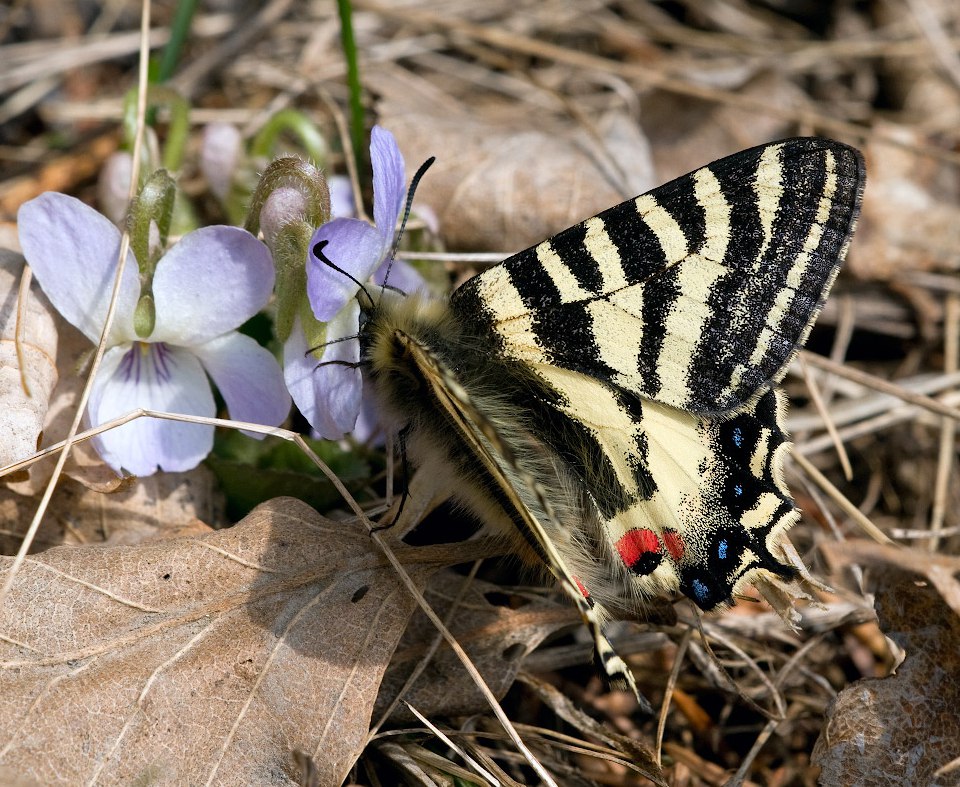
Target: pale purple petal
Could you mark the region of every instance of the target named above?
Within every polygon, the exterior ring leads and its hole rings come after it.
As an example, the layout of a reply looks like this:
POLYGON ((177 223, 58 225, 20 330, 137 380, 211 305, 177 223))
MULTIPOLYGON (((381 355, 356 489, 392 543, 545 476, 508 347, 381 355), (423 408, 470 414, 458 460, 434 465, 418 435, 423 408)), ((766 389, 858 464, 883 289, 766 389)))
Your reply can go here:
POLYGON ((318 228, 311 239, 307 260, 307 296, 316 317, 320 322, 329 322, 354 296, 358 290, 357 282, 366 282, 382 260, 385 250, 380 232, 366 222, 356 219, 341 218, 332 220, 318 228), (341 270, 336 269, 322 259, 320 255, 341 270))
MULTIPOLYGON (((88 416, 93 427, 135 410, 140 407, 178 413, 211 417, 215 414, 215 404, 209 382, 198 359, 188 350, 165 345, 135 342, 110 348, 106 354, 91 391, 88 416)), ((211 451, 213 443, 213 427, 209 426, 142 417, 107 432, 96 438, 97 447, 105 461, 119 472, 121 468, 134 475, 145 476, 160 470, 174 472, 192 469, 211 451)))
POLYGON ((383 235, 386 249, 392 245, 394 233, 399 215, 403 206, 406 192, 405 183, 405 168, 404 161, 394 137, 390 132, 379 126, 372 128, 370 150, 371 164, 373 176, 374 220, 378 230, 383 235))
POLYGON ((284 344, 283 353, 283 370, 285 383, 297 408, 310 423, 316 420, 317 402, 317 394, 312 377, 322 355, 322 348, 314 352, 310 352, 299 316, 294 321, 290 335, 284 344))
POLYGON ((202 139, 200 161, 201 172, 207 180, 211 191, 222 200, 226 200, 243 152, 243 143, 241 131, 229 123, 215 122, 205 127, 202 139))
POLYGON ((356 364, 359 360, 359 341, 356 337, 359 325, 359 304, 353 300, 343 311, 327 324, 327 341, 345 337, 351 338, 329 344, 325 347, 319 360, 308 348, 299 320, 295 322, 293 331, 284 348, 284 375, 289 390, 297 407, 318 434, 327 439, 339 439, 354 429, 361 402, 361 375, 359 369, 337 364, 320 365, 335 360, 356 364))
POLYGON ((130 202, 129 191, 133 165, 132 153, 125 151, 116 151, 108 157, 101 167, 97 184, 97 203, 107 218, 116 225, 121 225, 125 219, 130 202))
MULTIPOLYGON (((54 192, 48 192, 23 204, 18 211, 18 233, 24 255, 42 289, 56 309, 91 341, 98 342, 106 315, 117 267, 121 235, 118 229, 105 217, 75 198, 54 192)), ((138 269, 132 252, 128 252, 116 310, 109 338, 110 345, 134 339, 133 315, 140 292, 138 269)))
POLYGON ((210 226, 189 233, 168 251, 157 264, 153 285, 156 308, 156 325, 150 341, 164 341, 183 346, 197 345, 235 329, 259 311, 268 301, 274 285, 274 267, 268 250, 264 244, 240 227, 210 226))
POLYGON ((380 410, 376 401, 370 395, 362 396, 362 402, 358 418, 352 433, 356 440, 374 447, 382 447, 385 443, 385 431, 380 416, 380 410))
POLYGON ((350 179, 344 176, 332 175, 327 181, 330 197, 330 212, 332 217, 354 217, 356 213, 356 208, 350 179))
MULTIPOLYGON (((249 337, 235 331, 191 348, 213 380, 224 399, 231 419, 273 426, 277 426, 283 422, 290 410, 290 396, 285 386, 281 369, 273 354, 249 337)), ((253 432, 244 432, 259 439, 264 436, 253 432)))
POLYGON ((394 259, 385 261, 377 270, 373 277, 373 281, 380 286, 386 281, 391 287, 407 295, 417 292, 429 295, 429 287, 420 273, 411 265, 404 260, 394 259))

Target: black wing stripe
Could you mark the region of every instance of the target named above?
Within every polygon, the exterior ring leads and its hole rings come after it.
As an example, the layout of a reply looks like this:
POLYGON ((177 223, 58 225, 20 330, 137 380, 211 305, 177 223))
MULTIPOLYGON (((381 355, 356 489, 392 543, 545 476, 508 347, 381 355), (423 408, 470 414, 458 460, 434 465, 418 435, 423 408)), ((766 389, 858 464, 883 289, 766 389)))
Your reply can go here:
POLYGON ((768 285, 763 267, 752 274, 759 280, 749 293, 740 288, 738 277, 743 260, 757 260, 765 247, 771 245, 763 224, 756 185, 756 177, 761 151, 745 160, 743 169, 711 167, 711 171, 716 178, 720 192, 729 208, 729 220, 722 226, 717 226, 714 231, 726 235, 726 252, 722 265, 728 272, 717 280, 707 299, 710 316, 703 327, 698 347, 691 360, 688 381, 692 409, 704 409, 703 403, 720 401, 720 395, 729 382, 732 371, 741 358, 735 351, 741 340, 749 340, 750 333, 756 335, 765 323, 767 317, 762 305, 750 295, 762 298, 763 287, 768 285), (735 334, 738 341, 730 341, 735 334))

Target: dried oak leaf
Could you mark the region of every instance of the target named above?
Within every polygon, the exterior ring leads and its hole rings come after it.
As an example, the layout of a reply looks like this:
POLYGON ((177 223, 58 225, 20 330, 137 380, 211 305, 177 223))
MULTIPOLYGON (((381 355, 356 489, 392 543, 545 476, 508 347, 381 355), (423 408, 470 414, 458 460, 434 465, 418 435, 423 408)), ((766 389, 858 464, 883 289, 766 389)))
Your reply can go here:
MULTIPOLYGON (((380 681, 415 604, 365 530, 355 523, 326 520, 298 500, 279 498, 261 506, 234 527, 198 537, 154 541, 133 546, 58 547, 26 560, 0 617, 0 768, 43 784, 296 784, 293 750, 309 753, 320 770, 320 784, 340 785, 363 748, 380 681)), ((449 547, 403 548, 402 559, 418 585, 451 555, 449 547)))
POLYGON ((0 416, 0 467, 28 457, 36 450, 52 392, 58 378, 56 364, 58 334, 54 321, 52 307, 34 283, 25 292, 24 303, 20 297, 20 285, 25 269, 23 258, 13 251, 0 248, 0 397, 4 404, 0 416))
MULTIPOLYGON (((548 636, 579 621, 579 617, 572 606, 538 598, 504 594, 502 588, 480 580, 473 580, 463 593, 467 578, 452 572, 441 572, 432 577, 424 594, 431 607, 444 620, 451 604, 463 594, 448 626, 496 697, 501 698, 513 683, 525 657, 548 636)), ((428 667, 402 698, 427 717, 462 715, 483 711, 489 708, 481 693, 448 645, 444 641, 433 656, 428 667)), ((414 617, 397 650, 383 681, 383 690, 375 710, 375 717, 381 714, 419 663, 436 635, 436 630, 423 613, 419 611, 414 617)), ((408 721, 414 717, 401 705, 393 718, 408 721)))
MULTIPOLYGON (((91 343, 82 333, 63 319, 58 313, 53 313, 59 339, 56 354, 57 368, 59 379, 51 395, 43 427, 41 447, 54 445, 65 438, 72 424, 89 369, 81 369, 93 350, 91 343)), ((64 474, 91 489, 101 492, 112 492, 119 488, 123 479, 99 457, 91 441, 85 441, 74 445, 64 467, 64 474)), ((22 480, 8 482, 9 487, 22 495, 42 495, 59 457, 54 453, 32 464, 22 480)))
POLYGON ((953 785, 960 784, 960 769, 937 775, 938 771, 960 755, 960 620, 932 585, 918 581, 918 577, 891 564, 877 569, 876 608, 881 629, 907 653, 903 662, 892 676, 859 680, 842 691, 828 711, 827 721, 811 757, 822 769, 820 783, 826 785, 953 785))
MULTIPOLYGON (((185 473, 160 473, 147 477, 127 479, 116 491, 106 494, 94 491, 77 481, 64 476, 58 484, 37 534, 32 551, 39 551, 61 544, 77 546, 96 543, 133 544, 148 540, 201 534, 223 524, 225 503, 212 472, 202 465, 185 473)), ((39 505, 41 493, 26 496, 0 486, 0 518, 4 522, 0 535, 0 554, 14 554, 18 549, 39 505)))

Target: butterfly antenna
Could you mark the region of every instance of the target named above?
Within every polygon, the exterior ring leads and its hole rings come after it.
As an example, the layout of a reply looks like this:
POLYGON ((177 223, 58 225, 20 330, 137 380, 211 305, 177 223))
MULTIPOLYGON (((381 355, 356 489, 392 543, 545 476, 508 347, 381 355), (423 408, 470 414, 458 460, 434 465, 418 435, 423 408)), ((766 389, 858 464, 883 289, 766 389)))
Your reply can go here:
POLYGON ((420 181, 430 167, 435 161, 435 157, 430 156, 419 168, 412 179, 407 195, 400 228, 389 255, 387 267, 383 279, 382 292, 386 289, 390 271, 407 223, 410 214, 415 193, 420 181))
POLYGON ((341 274, 357 285, 367 298, 370 304, 373 304, 373 300, 363 283, 351 274, 326 257, 323 251, 330 241, 322 240, 315 244, 312 249, 312 253, 322 262, 337 272, 341 274))

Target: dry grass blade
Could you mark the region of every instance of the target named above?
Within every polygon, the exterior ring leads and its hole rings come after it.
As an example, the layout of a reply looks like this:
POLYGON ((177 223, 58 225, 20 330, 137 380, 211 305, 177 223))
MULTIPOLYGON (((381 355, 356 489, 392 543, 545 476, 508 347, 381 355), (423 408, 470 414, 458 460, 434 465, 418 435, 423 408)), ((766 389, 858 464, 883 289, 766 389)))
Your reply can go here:
POLYGON ((408 703, 404 703, 409 710, 429 729, 442 741, 461 757, 473 770, 473 772, 477 774, 493 787, 500 787, 500 782, 464 751, 450 740, 449 737, 417 711, 417 709, 408 703))

